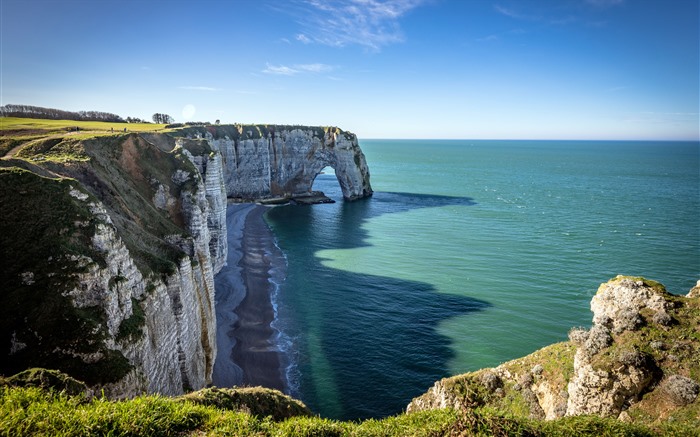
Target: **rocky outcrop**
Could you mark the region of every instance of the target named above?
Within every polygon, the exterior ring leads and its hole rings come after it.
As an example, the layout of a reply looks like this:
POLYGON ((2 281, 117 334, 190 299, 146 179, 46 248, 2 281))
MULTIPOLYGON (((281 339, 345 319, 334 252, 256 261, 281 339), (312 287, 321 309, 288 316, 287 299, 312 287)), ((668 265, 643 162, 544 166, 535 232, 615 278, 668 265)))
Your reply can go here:
POLYGON ((660 283, 636 277, 619 276, 601 285, 592 300, 593 326, 589 329, 574 328, 569 334, 570 341, 549 346, 525 357, 502 364, 496 367, 440 380, 426 393, 414 399, 407 407, 408 412, 439 408, 473 409, 487 406, 512 415, 522 406, 527 406, 526 415, 532 418, 556 419, 564 416, 595 415, 631 420, 632 416, 651 421, 665 420, 675 415, 695 415, 699 410, 700 383, 692 377, 700 373, 700 345, 697 339, 700 334, 700 305, 696 286, 686 297, 670 295, 660 283))
POLYGON ((205 138, 214 150, 219 151, 223 157, 225 186, 228 197, 245 200, 256 199, 304 197, 311 194, 314 179, 326 167, 333 167, 345 200, 353 200, 372 195, 369 171, 365 158, 355 135, 336 128, 326 128, 295 126, 271 126, 263 125, 245 126, 238 125, 210 127, 206 129, 190 129, 182 132, 190 138, 205 138))
POLYGON ((14 305, 12 314, 4 314, 1 336, 8 339, 2 373, 33 366, 58 368, 115 398, 131 397, 147 391, 175 395, 210 384, 216 350, 216 325, 214 309, 214 275, 223 265, 227 256, 224 184, 220 153, 152 136, 148 140, 135 134, 72 144, 83 152, 86 159, 65 164, 46 163, 43 178, 35 167, 22 160, 4 161, 0 181, 19 190, 3 190, 3 203, 18 206, 3 224, 3 247, 4 281, 8 286, 1 303, 14 305), (18 221, 44 235, 38 242, 32 236, 11 231, 18 221), (15 265, 4 260, 30 246, 31 256, 21 257, 15 265), (45 210, 32 211, 20 208, 26 204, 41 205, 45 210), (32 299, 45 303, 39 314, 31 306, 32 299), (43 219, 48 226, 34 226, 43 219))
POLYGON ((669 306, 668 295, 662 287, 639 278, 619 277, 600 286, 591 303, 591 309, 594 313, 592 329, 571 336, 578 346, 574 361, 574 374, 568 386, 569 394, 566 415, 596 414, 602 416, 618 416, 625 406, 637 401, 646 390, 661 377, 661 373, 652 356, 634 348, 624 348, 610 357, 602 357, 599 353, 614 343, 611 334, 620 335, 627 331, 635 330, 644 323, 642 312, 646 310, 650 311, 651 320, 664 321, 671 320, 666 311, 669 306))

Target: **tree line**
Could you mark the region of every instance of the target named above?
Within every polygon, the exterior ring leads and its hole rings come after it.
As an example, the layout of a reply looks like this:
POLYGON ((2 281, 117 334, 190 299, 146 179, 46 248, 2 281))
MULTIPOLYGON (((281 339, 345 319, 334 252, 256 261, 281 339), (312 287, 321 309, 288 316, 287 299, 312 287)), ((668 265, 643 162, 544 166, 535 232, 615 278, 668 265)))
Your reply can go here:
POLYGON ((174 122, 174 118, 169 115, 160 113, 154 113, 152 117, 153 122, 157 124, 170 124, 174 122))
MULTIPOLYGON (((96 111, 80 111, 76 112, 28 105, 8 104, 0 107, 0 116, 5 117, 31 118, 61 120, 88 121, 96 121, 126 123, 150 123, 150 121, 135 117, 127 117, 124 119, 118 115, 106 112, 96 111)), ((156 113, 152 115, 152 123, 170 125, 174 123, 174 118, 168 114, 160 113, 156 113)), ((216 124, 220 124, 218 119, 216 124)))
POLYGON ((121 123, 127 123, 124 119, 118 115, 106 112, 98 111, 80 111, 76 112, 57 109, 40 107, 27 105, 8 104, 0 107, 0 116, 9 117, 34 118, 61 120, 90 121, 116 122, 121 123))

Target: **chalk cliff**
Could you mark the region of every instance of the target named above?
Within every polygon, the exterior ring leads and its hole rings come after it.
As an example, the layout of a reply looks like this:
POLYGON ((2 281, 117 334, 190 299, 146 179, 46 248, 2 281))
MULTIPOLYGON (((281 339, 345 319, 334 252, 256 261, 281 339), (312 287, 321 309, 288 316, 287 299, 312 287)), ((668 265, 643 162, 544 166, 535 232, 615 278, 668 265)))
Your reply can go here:
POLYGON ((215 353, 214 276, 226 260, 225 196, 221 156, 215 151, 165 137, 157 144, 135 134, 84 140, 42 140, 28 145, 14 159, 0 161, 0 180, 3 206, 11 207, 2 224, 3 283, 8 285, 0 298, 5 311, 0 332, 3 338, 3 374, 31 366, 58 368, 104 390, 111 397, 129 397, 145 391, 176 395, 189 388, 200 388, 210 382, 215 353))
POLYGON ((372 195, 369 170, 363 153, 354 134, 334 128, 262 125, 238 125, 234 126, 217 126, 183 129, 180 133, 190 138, 205 138, 212 148, 220 152, 223 158, 225 186, 228 197, 242 200, 301 197, 311 195, 314 179, 326 167, 333 167, 345 200, 353 200, 372 195))
POLYGON ((372 195, 367 164, 354 135, 335 128, 275 126, 213 126, 175 130, 169 134, 141 133, 82 139, 69 135, 39 138, 26 144, 13 158, 0 160, 0 199, 4 209, 0 229, 0 248, 3 290, 0 296, 0 373, 8 375, 30 367, 56 368, 84 381, 112 397, 131 397, 146 391, 174 395, 210 384, 216 349, 216 330, 213 277, 223 266, 227 257, 226 196, 244 200, 309 196, 314 179, 326 165, 334 168, 346 200, 372 195))

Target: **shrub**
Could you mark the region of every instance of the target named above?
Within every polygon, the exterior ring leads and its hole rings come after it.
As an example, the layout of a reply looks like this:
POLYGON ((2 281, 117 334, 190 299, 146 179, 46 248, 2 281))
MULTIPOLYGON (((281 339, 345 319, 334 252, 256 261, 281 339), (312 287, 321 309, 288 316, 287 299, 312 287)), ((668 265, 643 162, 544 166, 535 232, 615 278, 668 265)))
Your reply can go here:
POLYGON ((662 388, 671 399, 673 403, 679 406, 687 405, 694 402, 700 392, 700 385, 692 379, 679 375, 672 375, 663 382, 662 388))

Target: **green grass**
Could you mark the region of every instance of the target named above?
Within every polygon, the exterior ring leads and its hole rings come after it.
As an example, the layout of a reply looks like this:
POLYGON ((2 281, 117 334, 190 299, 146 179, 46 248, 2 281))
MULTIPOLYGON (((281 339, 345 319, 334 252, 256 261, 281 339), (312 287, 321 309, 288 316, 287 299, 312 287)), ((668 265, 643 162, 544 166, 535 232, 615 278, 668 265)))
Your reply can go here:
MULTIPOLYGON (((247 413, 234 406, 217 404, 212 405, 193 401, 191 397, 168 398, 156 395, 143 396, 124 401, 112 401, 99 397, 89 399, 84 396, 70 396, 62 392, 30 387, 0 387, 0 435, 74 436, 91 435, 132 436, 182 436, 187 435, 210 436, 370 436, 402 437, 407 436, 599 436, 647 436, 660 435, 645 427, 592 416, 571 417, 547 422, 504 416, 478 410, 457 411, 452 409, 433 410, 359 422, 342 422, 306 415, 276 418, 271 415, 247 413)), ((690 435, 691 429, 680 427, 673 429, 682 435, 690 435)), ((259 389, 261 398, 274 391, 259 389)))
POLYGON ((165 129, 166 124, 136 123, 117 123, 111 122, 89 121, 59 120, 40 119, 9 117, 0 117, 0 131, 29 131, 33 130, 56 131, 64 131, 78 127, 81 131, 106 131, 123 132, 124 128, 129 132, 142 132, 161 131, 165 129))
POLYGON ((0 157, 4 156, 13 149, 24 144, 43 139, 62 139, 74 142, 90 138, 136 132, 170 132, 163 124, 137 123, 122 123, 90 121, 56 120, 9 117, 0 117, 0 157))

